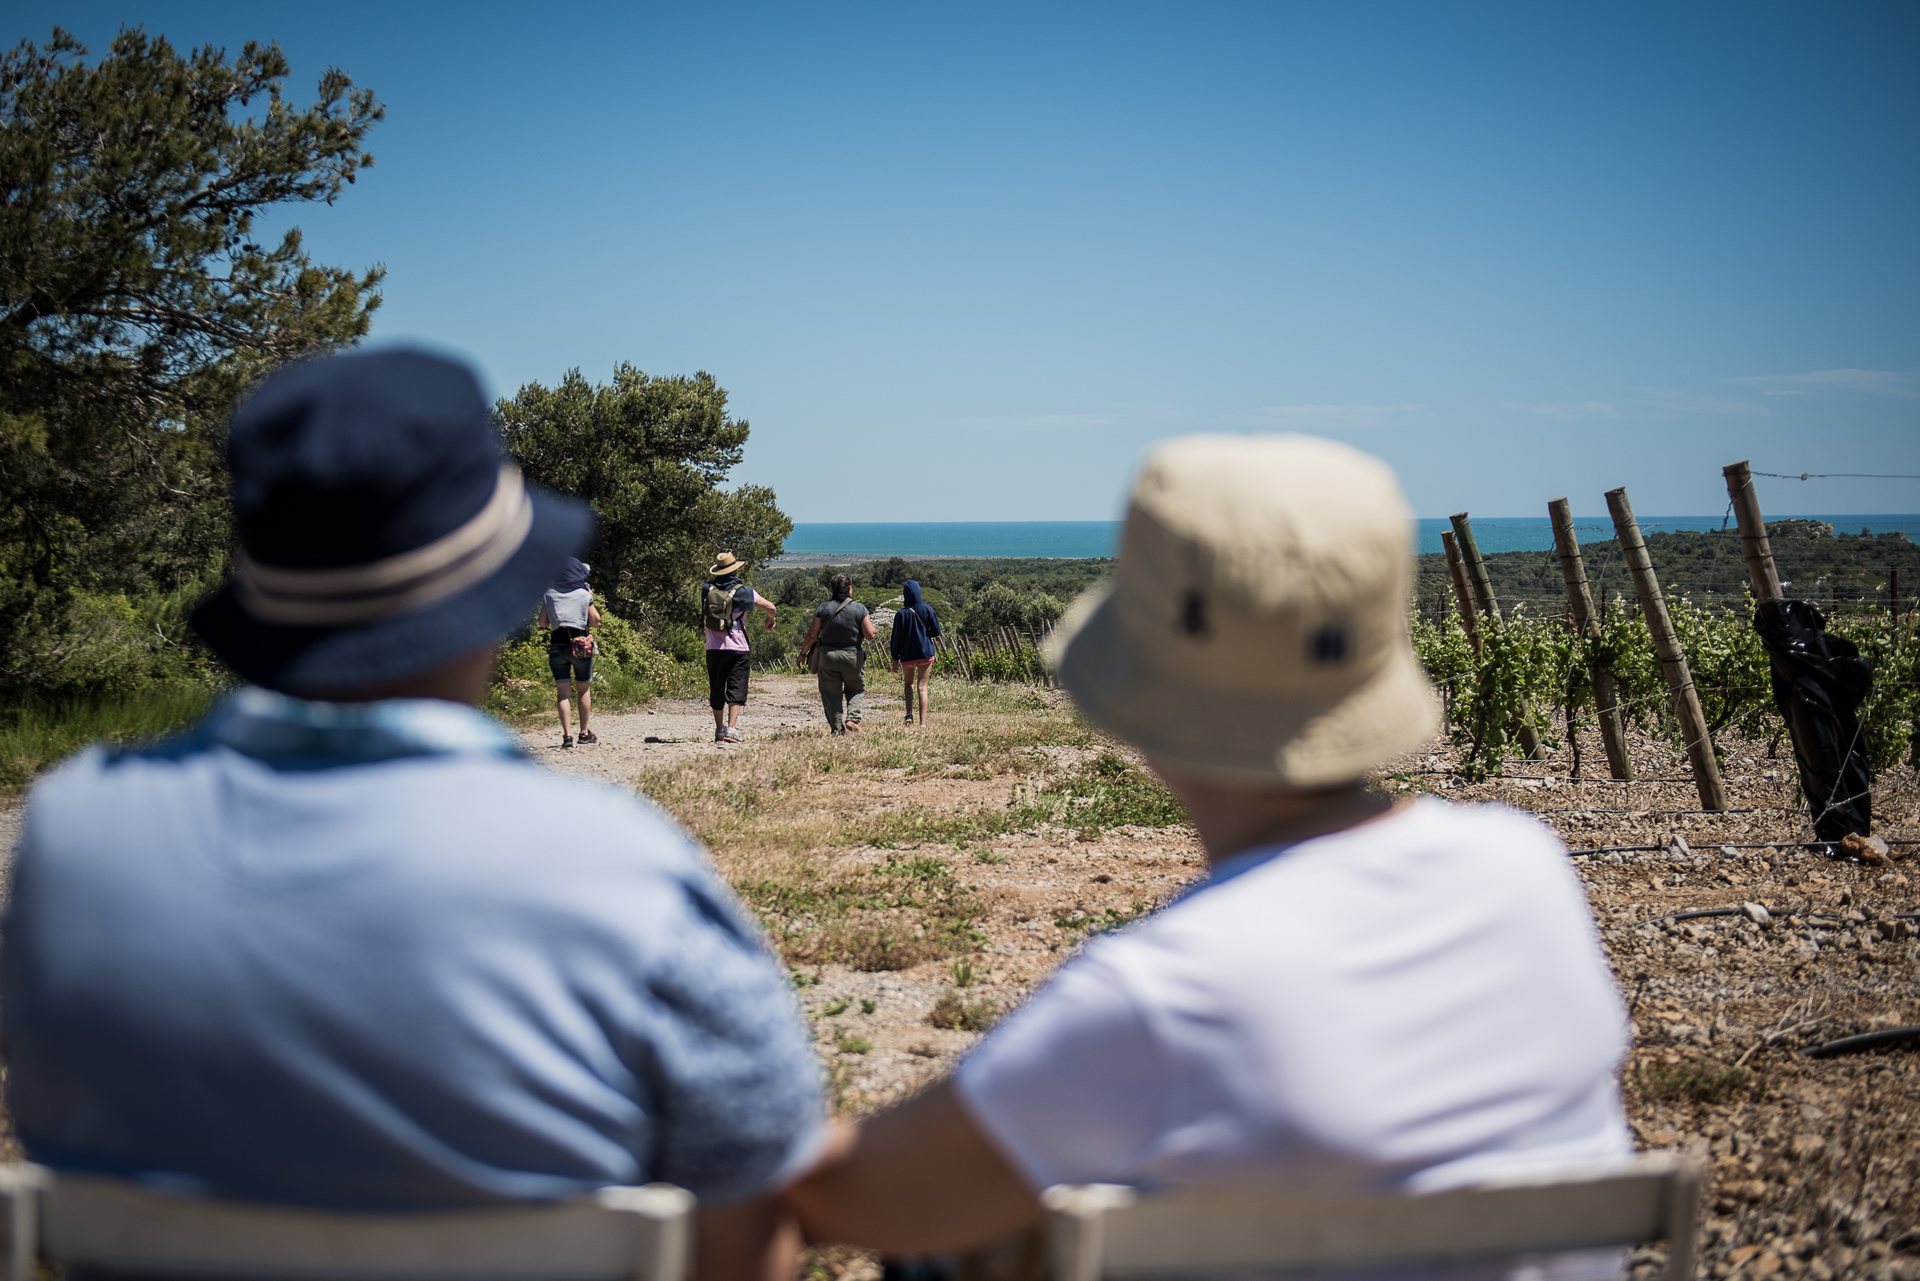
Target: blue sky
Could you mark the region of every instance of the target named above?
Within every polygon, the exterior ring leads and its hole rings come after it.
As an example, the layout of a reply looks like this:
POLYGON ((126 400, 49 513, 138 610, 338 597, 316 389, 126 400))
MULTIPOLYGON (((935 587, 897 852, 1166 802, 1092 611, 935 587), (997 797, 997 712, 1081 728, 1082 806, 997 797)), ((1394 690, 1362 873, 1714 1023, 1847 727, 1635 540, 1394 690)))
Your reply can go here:
MULTIPOLYGON (((1187 431, 1314 431, 1352 441, 1397 465, 1419 514, 1536 515, 1563 493, 1589 514, 1621 483, 1645 515, 1720 512, 1722 463, 1745 457, 1767 472, 1920 472, 1920 4, 1492 4, 539 6, 33 3, 9 5, 0 34, 42 41, 58 21, 98 51, 125 22, 189 45, 277 39, 291 60, 299 102, 329 64, 375 90, 388 112, 370 139, 377 164, 335 205, 296 213, 319 260, 390 269, 375 340, 426 340, 470 355, 498 395, 577 367, 600 381, 623 359, 656 374, 710 370, 754 428, 739 478, 773 485, 796 520, 1088 519, 1116 515, 1132 465, 1152 440, 1187 431)), ((1761 481, 1768 512, 1920 512, 1920 480, 1761 481)))

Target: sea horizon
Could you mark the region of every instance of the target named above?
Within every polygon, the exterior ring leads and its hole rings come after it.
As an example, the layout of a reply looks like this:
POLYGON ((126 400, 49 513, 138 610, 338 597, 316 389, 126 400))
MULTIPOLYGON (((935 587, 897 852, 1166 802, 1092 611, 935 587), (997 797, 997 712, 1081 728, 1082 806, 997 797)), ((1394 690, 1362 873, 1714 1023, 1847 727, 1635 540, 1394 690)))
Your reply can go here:
MULTIPOLYGON (((1040 520, 1034 521, 856 522, 796 522, 777 560, 867 560, 897 556, 907 559, 1099 559, 1113 556, 1121 521, 1040 520)), ((1552 550, 1552 524, 1545 515, 1534 517, 1474 517, 1473 528, 1482 554, 1552 550)), ((1781 514, 1768 520, 1811 520, 1830 524, 1837 535, 1898 533, 1920 543, 1920 514, 1781 514)), ((1715 531, 1734 528, 1730 514, 1688 516, 1640 516, 1637 521, 1643 533, 1715 531)), ((1418 554, 1441 552, 1441 532, 1451 527, 1446 518, 1422 518, 1416 522, 1418 554)), ((1611 541, 1615 534, 1609 516, 1575 516, 1575 533, 1584 542, 1611 541)))

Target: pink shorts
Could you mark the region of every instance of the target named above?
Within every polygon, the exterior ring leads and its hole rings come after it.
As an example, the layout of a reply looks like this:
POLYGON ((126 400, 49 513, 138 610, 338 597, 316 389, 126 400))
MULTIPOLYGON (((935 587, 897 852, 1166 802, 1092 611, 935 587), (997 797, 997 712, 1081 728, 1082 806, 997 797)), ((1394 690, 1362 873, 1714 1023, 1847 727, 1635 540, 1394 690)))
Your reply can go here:
POLYGON ((910 671, 918 669, 930 668, 936 660, 932 657, 918 660, 901 660, 899 665, 903 669, 910 671))

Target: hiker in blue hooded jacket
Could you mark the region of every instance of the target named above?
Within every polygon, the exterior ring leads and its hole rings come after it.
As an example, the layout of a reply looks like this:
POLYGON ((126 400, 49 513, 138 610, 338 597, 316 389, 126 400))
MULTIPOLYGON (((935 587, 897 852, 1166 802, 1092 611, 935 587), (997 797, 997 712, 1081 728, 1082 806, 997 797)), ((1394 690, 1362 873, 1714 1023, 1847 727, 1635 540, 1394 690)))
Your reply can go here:
POLYGON ((937 614, 931 605, 922 600, 920 584, 911 578, 903 584, 903 605, 893 618, 890 651, 893 666, 904 676, 903 696, 906 708, 905 721, 910 724, 915 721, 915 693, 917 687, 920 724, 925 725, 927 718, 927 688, 936 652, 934 641, 941 633, 937 614))

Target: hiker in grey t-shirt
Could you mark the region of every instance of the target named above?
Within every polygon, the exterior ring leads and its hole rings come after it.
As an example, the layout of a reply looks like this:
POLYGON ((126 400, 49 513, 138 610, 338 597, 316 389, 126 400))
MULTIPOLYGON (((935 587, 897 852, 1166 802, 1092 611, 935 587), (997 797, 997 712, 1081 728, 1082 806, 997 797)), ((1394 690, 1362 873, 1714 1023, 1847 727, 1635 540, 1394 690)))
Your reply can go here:
POLYGON ((864 642, 878 636, 865 605, 851 598, 850 576, 840 572, 830 579, 832 598, 817 607, 802 645, 802 655, 816 674, 823 706, 832 734, 859 730, 862 713, 864 642))
POLYGON ((572 748, 576 740, 571 735, 569 723, 569 701, 577 693, 579 704, 579 743, 592 745, 599 740, 589 727, 594 649, 590 631, 601 619, 586 580, 591 567, 577 558, 569 558, 543 596, 537 624, 549 628, 548 662, 555 685, 556 703, 563 736, 561 748, 572 748))

